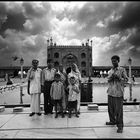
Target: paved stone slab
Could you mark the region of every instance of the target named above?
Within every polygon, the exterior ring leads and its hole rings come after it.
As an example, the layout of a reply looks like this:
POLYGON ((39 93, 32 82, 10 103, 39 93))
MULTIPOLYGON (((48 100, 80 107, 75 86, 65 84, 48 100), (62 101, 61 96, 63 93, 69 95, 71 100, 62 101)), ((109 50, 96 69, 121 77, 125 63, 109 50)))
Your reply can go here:
POLYGON ((0 128, 8 122, 14 115, 10 114, 6 115, 0 115, 0 128))
POLYGON ((1 128, 4 129, 20 129, 35 128, 63 128, 67 127, 67 117, 63 118, 61 118, 61 116, 56 119, 55 117, 54 119, 54 114, 45 116, 43 113, 41 116, 37 116, 36 113, 34 116, 30 117, 29 118, 29 114, 16 114, 15 117, 14 117, 6 124, 1 128))
POLYGON ((118 127, 114 126, 107 126, 106 127, 105 122, 109 120, 108 116, 108 112, 106 111, 106 107, 101 107, 100 106, 99 111, 87 110, 86 106, 85 105, 84 110, 82 106, 81 111, 80 118, 77 118, 73 115, 71 119, 66 116, 62 119, 60 115, 58 119, 54 118, 55 114, 45 116, 43 113, 40 117, 36 115, 32 117, 29 117, 29 108, 26 108, 23 112, 8 114, 2 114, 7 111, 5 111, 0 113, 0 138, 140 138, 140 113, 139 106, 133 106, 136 108, 132 111, 130 110, 134 107, 125 107, 124 116, 124 130, 122 134, 120 134, 116 133, 118 127))
POLYGON ((140 112, 124 112, 124 124, 127 125, 132 125, 130 126, 139 125, 140 127, 140 112))
POLYGON ((111 127, 101 128, 94 128, 94 130, 98 138, 140 138, 140 127, 124 127, 123 133, 119 133, 115 132, 117 131, 117 129, 114 125, 114 127, 109 126, 111 127))
POLYGON ((96 137, 95 133, 92 128, 71 128, 69 129, 34 129, 26 130, 22 130, 14 137, 17 138, 97 138, 97 135, 96 137))
POLYGON ((104 126, 106 121, 108 121, 108 116, 107 112, 99 112, 97 111, 93 113, 81 113, 79 118, 77 118, 74 116, 71 117, 73 118, 69 118, 68 121, 68 127, 91 127, 100 126, 104 126))
POLYGON ((0 131, 0 139, 3 138, 1 139, 8 138, 12 138, 10 139, 15 138, 16 134, 20 131, 19 130, 15 130, 9 131, 11 130, 7 131, 0 131))

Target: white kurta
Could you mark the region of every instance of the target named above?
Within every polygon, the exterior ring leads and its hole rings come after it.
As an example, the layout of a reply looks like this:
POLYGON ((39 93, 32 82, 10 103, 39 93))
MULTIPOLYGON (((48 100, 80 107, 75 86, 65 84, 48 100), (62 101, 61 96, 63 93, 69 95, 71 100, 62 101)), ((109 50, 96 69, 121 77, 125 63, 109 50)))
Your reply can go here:
POLYGON ((31 112, 39 113, 40 111, 40 101, 41 87, 41 71, 43 71, 39 68, 38 67, 36 71, 29 72, 32 73, 33 77, 34 78, 30 79, 30 73, 28 76, 28 80, 30 80, 30 91, 31 99, 31 103, 30 108, 31 106, 31 112))

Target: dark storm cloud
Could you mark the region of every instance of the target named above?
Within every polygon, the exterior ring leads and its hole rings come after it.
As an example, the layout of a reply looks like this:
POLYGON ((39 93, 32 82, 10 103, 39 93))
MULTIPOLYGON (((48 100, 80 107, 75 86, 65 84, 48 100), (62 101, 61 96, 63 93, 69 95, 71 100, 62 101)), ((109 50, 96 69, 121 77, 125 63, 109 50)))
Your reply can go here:
POLYGON ((111 32, 114 31, 116 32, 114 33, 117 33, 121 31, 122 32, 124 32, 128 34, 129 36, 127 40, 126 41, 133 46, 128 52, 128 55, 131 55, 129 56, 135 58, 139 59, 140 57, 140 15, 139 17, 140 9, 140 2, 127 2, 121 11, 116 14, 119 14, 121 17, 117 20, 113 21, 109 21, 108 24, 108 28, 111 32))
POLYGON ((24 28, 23 24, 25 23, 25 17, 22 13, 16 14, 9 14, 11 13, 7 14, 7 20, 2 24, 1 28, 1 32, 3 32, 7 29, 14 29, 20 31, 22 31, 24 28))
POLYGON ((0 5, 0 17, 1 21, 3 20, 5 21, 1 22, 0 30, 0 34, 3 35, 6 30, 9 29, 14 29, 20 31, 24 29, 23 24, 25 23, 25 19, 26 20, 21 8, 20 7, 18 4, 14 3, 10 2, 12 3, 1 2, 0 5))
POLYGON ((34 2, 25 2, 21 5, 24 7, 26 16, 30 18, 36 18, 34 17, 39 18, 41 18, 47 14, 47 11, 48 13, 51 7, 49 3, 43 3, 41 8, 37 7, 36 7, 34 2))
POLYGON ((0 3, 0 17, 1 15, 5 15, 5 14, 7 11, 6 5, 4 3, 0 3))
POLYGON ((140 29, 137 29, 133 34, 132 32, 127 41, 133 45, 135 45, 137 47, 138 46, 139 48, 140 44, 140 29))
POLYGON ((86 4, 81 8, 81 9, 74 14, 75 19, 78 21, 79 25, 83 25, 83 27, 79 33, 80 34, 84 36, 84 35, 87 36, 87 35, 90 36, 96 35, 97 36, 105 36, 105 30, 107 29, 103 28, 100 28, 95 25, 100 21, 103 21, 104 23, 104 19, 105 19, 110 15, 111 15, 113 11, 117 10, 121 5, 121 3, 113 2, 90 2, 86 4))
POLYGON ((133 45, 137 46, 140 45, 140 17, 139 15, 140 11, 140 2, 128 2, 124 7, 124 9, 119 13, 121 17, 122 18, 118 18, 120 19, 114 21, 110 21, 108 25, 108 29, 113 30, 116 32, 122 31, 125 32, 127 30, 135 30, 134 34, 133 32, 131 33, 129 39, 128 37, 128 42, 132 44, 133 45))
POLYGON ((120 17, 119 19, 114 21, 110 21, 108 27, 111 28, 117 28, 119 30, 124 30, 129 28, 138 27, 140 26, 140 15, 139 17, 140 9, 140 2, 128 2, 124 7, 124 9, 120 12, 122 13, 118 13, 121 15, 121 19, 120 17))

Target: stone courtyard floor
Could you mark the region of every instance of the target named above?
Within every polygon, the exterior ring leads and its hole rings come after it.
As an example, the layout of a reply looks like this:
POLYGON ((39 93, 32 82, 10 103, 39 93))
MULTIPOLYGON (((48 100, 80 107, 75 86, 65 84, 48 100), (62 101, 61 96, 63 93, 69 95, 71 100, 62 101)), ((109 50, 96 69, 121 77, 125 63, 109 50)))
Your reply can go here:
POLYGON ((115 126, 106 126, 104 123, 110 119, 108 117, 107 106, 99 106, 99 110, 89 110, 88 111, 87 106, 81 106, 81 113, 79 119, 72 115, 72 118, 68 118, 67 114, 64 119, 60 117, 62 116, 60 116, 56 119, 53 114, 48 115, 44 115, 42 110, 42 115, 40 116, 34 115, 36 116, 30 117, 29 118, 30 108, 26 107, 23 108, 23 112, 19 112, 17 113, 13 112, 13 108, 5 108, 5 111, 1 112, 0 113, 0 138, 46 138, 44 139, 51 138, 93 138, 91 139, 98 138, 140 138, 140 109, 139 105, 130 105, 128 106, 124 105, 124 128, 123 133, 117 133, 117 127, 115 126))

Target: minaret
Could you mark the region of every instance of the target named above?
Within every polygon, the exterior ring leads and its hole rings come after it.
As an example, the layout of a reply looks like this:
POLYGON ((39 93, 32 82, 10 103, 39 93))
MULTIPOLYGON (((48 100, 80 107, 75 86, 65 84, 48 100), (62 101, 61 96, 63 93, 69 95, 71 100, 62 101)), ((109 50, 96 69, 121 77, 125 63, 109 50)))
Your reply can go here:
POLYGON ((92 40, 90 41, 91 43, 91 47, 92 45, 92 40))
POLYGON ((49 43, 49 38, 47 41, 47 48, 50 44, 49 43))
POLYGON ((50 41, 50 46, 53 46, 53 40, 51 36, 50 41))

